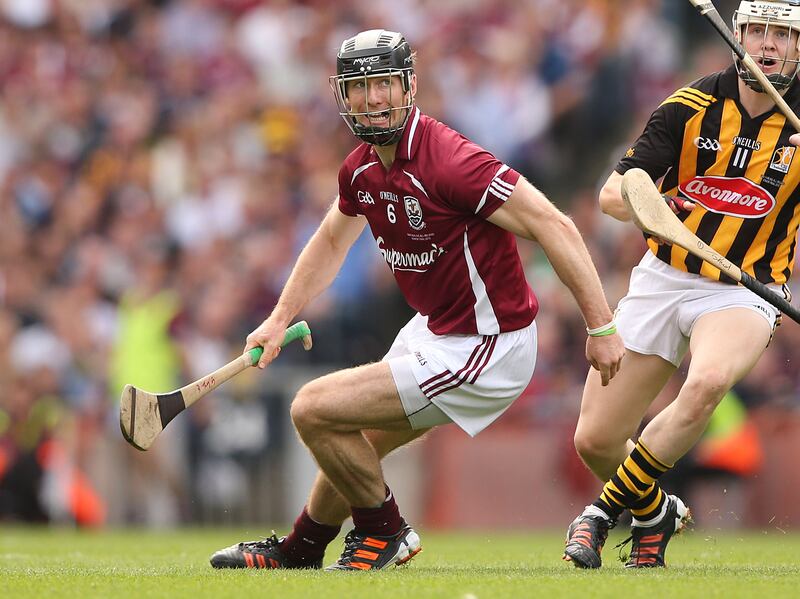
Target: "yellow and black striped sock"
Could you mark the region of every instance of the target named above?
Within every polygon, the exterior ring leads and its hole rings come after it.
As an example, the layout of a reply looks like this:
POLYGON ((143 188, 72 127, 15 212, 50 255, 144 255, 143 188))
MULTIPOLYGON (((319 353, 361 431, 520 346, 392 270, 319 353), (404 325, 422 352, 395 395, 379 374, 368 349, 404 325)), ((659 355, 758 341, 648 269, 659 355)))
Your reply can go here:
POLYGON ((667 499, 667 494, 663 492, 658 482, 654 482, 649 491, 642 497, 631 505, 630 508, 632 514, 636 520, 637 525, 647 526, 655 520, 659 519, 667 499))
POLYGON ((661 475, 672 467, 660 461, 639 441, 631 453, 619 467, 615 475, 606 483, 600 496, 593 504, 615 520, 628 507, 640 522, 646 522, 658 516, 666 499, 665 495, 656 481, 661 475))

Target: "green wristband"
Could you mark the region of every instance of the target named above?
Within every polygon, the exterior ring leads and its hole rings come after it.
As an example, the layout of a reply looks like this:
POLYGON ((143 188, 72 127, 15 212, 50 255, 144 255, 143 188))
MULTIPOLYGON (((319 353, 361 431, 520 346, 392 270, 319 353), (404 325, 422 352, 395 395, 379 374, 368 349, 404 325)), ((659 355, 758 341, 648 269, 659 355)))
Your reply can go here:
POLYGON ((589 334, 589 336, 594 337, 601 337, 611 335, 616 333, 617 332, 616 325, 611 328, 597 333, 591 334, 589 334))

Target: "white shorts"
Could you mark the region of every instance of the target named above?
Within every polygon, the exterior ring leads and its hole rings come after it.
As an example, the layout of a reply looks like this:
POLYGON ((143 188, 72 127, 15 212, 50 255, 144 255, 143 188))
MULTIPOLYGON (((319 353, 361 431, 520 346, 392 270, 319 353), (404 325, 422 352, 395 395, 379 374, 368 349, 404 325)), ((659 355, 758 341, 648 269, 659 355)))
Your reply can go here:
MULTIPOLYGON (((704 314, 735 307, 748 308, 761 315, 769 327, 774 330, 779 314, 778 310, 769 303, 745 288, 715 281, 703 276, 678 270, 658 259, 653 253, 648 251, 632 272, 628 294, 619 303, 616 314, 617 327, 627 349, 643 354, 659 356, 679 367, 689 347, 689 339, 695 322, 704 314)), ((781 285, 770 285, 772 289, 784 297, 781 285)))
POLYGON ((494 335, 436 335, 427 328, 427 318, 417 314, 401 329, 391 347, 383 359, 388 362, 404 408, 413 429, 422 429, 453 422, 473 437, 499 417, 524 390, 531 380, 535 364, 537 339, 535 322, 523 329, 494 335))

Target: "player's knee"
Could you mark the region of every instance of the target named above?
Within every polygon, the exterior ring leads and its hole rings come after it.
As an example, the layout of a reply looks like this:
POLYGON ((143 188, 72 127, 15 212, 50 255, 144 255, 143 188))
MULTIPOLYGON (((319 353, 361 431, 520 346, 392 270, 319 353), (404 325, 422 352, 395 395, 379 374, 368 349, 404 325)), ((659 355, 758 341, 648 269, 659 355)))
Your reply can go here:
POLYGON ((574 435, 574 444, 577 452, 582 459, 589 465, 616 456, 619 452, 618 447, 619 443, 614 443, 608 436, 603 434, 598 430, 585 427, 578 427, 574 435))
POLYGON ((320 395, 314 391, 314 388, 309 384, 300 389, 290 407, 290 416, 298 432, 302 435, 304 432, 318 429, 324 425, 324 415, 323 406, 320 395))
POLYGON ((703 371, 702 376, 690 376, 684 384, 681 393, 685 416, 691 419, 709 416, 719 403, 732 384, 729 374, 723 369, 714 368, 703 371))
POLYGON ((702 398, 703 400, 714 401, 718 403, 731 386, 733 382, 729 373, 724 368, 712 368, 704 371, 701 375, 688 377, 683 387, 688 391, 690 396, 702 398))

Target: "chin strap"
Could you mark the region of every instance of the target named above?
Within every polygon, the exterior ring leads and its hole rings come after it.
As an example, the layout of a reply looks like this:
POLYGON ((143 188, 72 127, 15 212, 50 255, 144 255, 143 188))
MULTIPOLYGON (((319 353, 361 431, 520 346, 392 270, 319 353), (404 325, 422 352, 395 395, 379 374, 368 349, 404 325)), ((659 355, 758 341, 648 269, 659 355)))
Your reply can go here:
POLYGON ((353 131, 356 136, 363 141, 372 145, 383 146, 391 145, 397 142, 400 138, 404 129, 405 124, 397 129, 389 130, 381 128, 369 126, 365 126, 360 124, 353 125, 353 131))
POLYGON ((369 144, 379 146, 387 146, 398 142, 413 111, 414 106, 413 104, 408 107, 406 116, 402 124, 393 129, 387 129, 376 127, 363 125, 352 119, 352 131, 359 139, 369 144))
MULTIPOLYGON (((765 93, 763 86, 749 73, 737 56, 735 59, 737 72, 740 79, 749 87, 758 93, 765 93)), ((797 74, 796 72, 790 76, 777 73, 766 75, 767 78, 776 90, 782 91, 788 88, 792 83, 797 74)))

